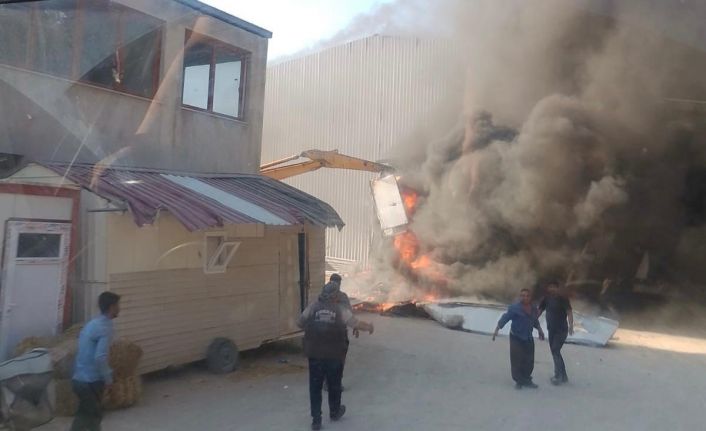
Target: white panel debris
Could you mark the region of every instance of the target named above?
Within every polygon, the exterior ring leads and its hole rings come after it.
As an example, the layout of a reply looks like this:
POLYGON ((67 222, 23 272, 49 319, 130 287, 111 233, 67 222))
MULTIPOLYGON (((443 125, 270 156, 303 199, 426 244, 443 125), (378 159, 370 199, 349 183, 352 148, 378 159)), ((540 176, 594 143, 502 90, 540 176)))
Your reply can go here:
POLYGON ((406 229, 408 222, 405 208, 395 176, 390 174, 370 182, 377 214, 383 232, 385 236, 391 236, 406 229))
MULTIPOLYGON (((499 305, 449 302, 450 303, 441 303, 425 304, 424 308, 434 320, 449 328, 484 334, 492 334, 500 318, 507 308, 499 305)), ((605 346, 614 335, 618 327, 618 322, 608 318, 597 316, 588 316, 574 311, 574 334, 567 338, 568 343, 578 344, 590 346, 605 346)), ((499 333, 503 335, 509 335, 511 323, 508 323, 499 333)), ((540 323, 545 333, 547 333, 545 315, 540 318, 540 323)))

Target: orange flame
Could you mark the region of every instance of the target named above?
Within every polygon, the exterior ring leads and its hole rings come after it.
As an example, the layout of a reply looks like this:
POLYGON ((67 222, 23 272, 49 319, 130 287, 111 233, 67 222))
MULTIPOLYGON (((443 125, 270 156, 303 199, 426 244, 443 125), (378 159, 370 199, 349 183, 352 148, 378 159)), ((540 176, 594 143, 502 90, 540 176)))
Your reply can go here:
POLYGON ((404 202, 405 209, 409 212, 413 211, 416 207, 419 199, 418 194, 415 192, 407 192, 402 194, 403 204, 404 202))
MULTIPOLYGON (((401 263, 409 269, 422 276, 438 281, 443 282, 447 281, 447 277, 439 271, 436 264, 428 255, 421 253, 421 249, 419 241, 417 237, 413 231, 408 230, 395 236, 393 243, 399 257, 401 263)), ((419 203, 419 195, 415 190, 401 186, 400 192, 408 217, 412 217, 419 203)))

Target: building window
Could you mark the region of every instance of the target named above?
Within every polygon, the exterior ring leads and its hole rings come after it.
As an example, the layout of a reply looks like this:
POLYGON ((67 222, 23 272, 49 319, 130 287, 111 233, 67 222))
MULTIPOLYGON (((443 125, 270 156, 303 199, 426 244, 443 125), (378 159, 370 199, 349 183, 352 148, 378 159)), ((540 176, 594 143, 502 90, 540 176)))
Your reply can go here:
POLYGON ((16 258, 57 258, 61 257, 61 234, 39 233, 20 233, 18 239, 17 254, 16 258))
POLYGON ((159 84, 162 21, 150 16, 107 0, 50 0, 45 2, 35 2, 20 4, 0 5, 0 39, 11 42, 0 45, 0 62, 49 74, 98 85, 118 91, 149 98, 153 97, 159 84))
POLYGON ((243 50, 213 39, 193 33, 188 33, 185 47, 182 100, 183 105, 202 110, 240 119, 243 117, 244 98, 248 53, 243 50))
POLYGON ((229 264, 233 258, 241 243, 234 241, 228 241, 226 237, 225 233, 215 232, 209 232, 205 234, 204 249, 204 273, 208 274, 225 273, 229 264))
POLYGON ((85 42, 80 57, 80 80, 107 87, 119 91, 146 97, 153 97, 158 85, 162 21, 134 10, 109 2, 100 1, 88 3, 84 9, 84 21, 83 38, 85 42))

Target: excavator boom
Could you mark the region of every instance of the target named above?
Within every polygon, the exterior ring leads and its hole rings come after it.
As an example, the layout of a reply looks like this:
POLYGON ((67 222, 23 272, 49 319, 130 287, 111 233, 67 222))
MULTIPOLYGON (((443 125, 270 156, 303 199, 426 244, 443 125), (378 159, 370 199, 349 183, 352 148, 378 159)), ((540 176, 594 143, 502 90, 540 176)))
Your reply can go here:
POLYGON ((261 174, 269 177, 281 180, 304 173, 314 171, 323 167, 339 169, 344 169, 373 172, 379 173, 383 172, 392 171, 391 166, 341 154, 336 150, 331 151, 313 150, 307 150, 296 156, 291 156, 286 158, 261 165, 260 170, 261 174), (305 158, 310 160, 289 164, 285 164, 300 158, 305 158))

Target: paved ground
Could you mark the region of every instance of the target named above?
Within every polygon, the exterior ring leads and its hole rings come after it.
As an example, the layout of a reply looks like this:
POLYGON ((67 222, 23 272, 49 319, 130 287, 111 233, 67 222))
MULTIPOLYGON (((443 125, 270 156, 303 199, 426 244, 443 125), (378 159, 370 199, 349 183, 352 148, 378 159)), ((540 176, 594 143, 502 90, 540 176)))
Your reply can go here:
MULTIPOLYGON (((515 390, 510 379, 507 338, 492 343, 490 337, 448 330, 431 321, 366 315, 376 323, 376 334, 353 340, 344 382, 347 388, 343 399, 349 411, 340 423, 324 423, 325 429, 342 431, 513 430, 702 430, 706 409, 706 341, 701 339, 665 336, 655 333, 621 332, 619 342, 603 349, 567 345, 565 355, 572 384, 556 388, 547 383, 553 367, 546 343, 538 344, 535 380, 541 385, 538 390, 515 390)), ((105 422, 104 431, 152 430, 177 431, 185 430, 292 431, 309 429, 307 376, 301 356, 290 349, 270 349, 245 356, 243 370, 228 376, 213 376, 196 366, 148 378, 141 404, 128 410, 110 413, 105 422)), ((58 420, 41 429, 45 431, 66 430, 67 420, 58 420)))

